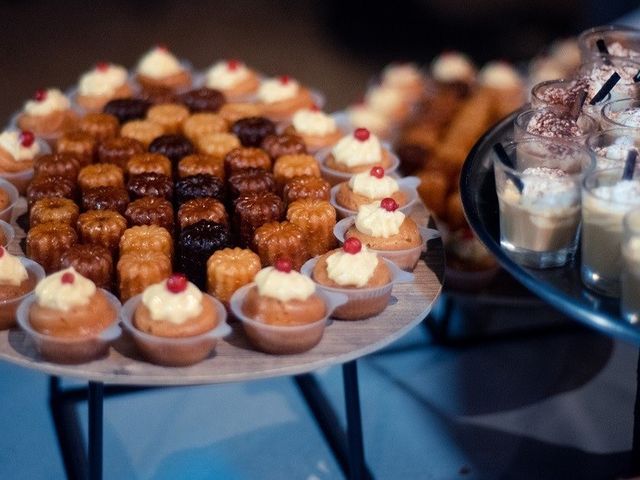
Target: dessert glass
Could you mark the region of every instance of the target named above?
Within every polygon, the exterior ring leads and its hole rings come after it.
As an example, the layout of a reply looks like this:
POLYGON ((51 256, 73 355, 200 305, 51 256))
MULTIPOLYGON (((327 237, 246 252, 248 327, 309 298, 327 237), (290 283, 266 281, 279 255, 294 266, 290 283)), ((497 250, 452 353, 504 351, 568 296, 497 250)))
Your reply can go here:
MULTIPOLYGON (((421 226, 418 226, 422 240, 420 244, 413 248, 397 250, 378 250, 370 248, 368 250, 375 253, 380 257, 386 258, 391 261, 403 270, 410 272, 414 270, 422 252, 426 251, 427 247, 427 242, 432 239, 440 237, 440 231, 421 226)), ((335 226, 333 231, 335 236, 341 244, 344 242, 346 232, 355 224, 356 216, 350 216, 339 221, 335 226)))
MULTIPOLYGON (((0 301, 0 330, 11 328, 16 325, 16 312, 21 302, 33 292, 31 291, 19 297, 10 300, 0 301)), ((36 281, 35 285, 46 276, 45 271, 39 264, 25 257, 19 257, 19 259, 22 264, 27 270, 28 274, 33 275, 36 281)))
POLYGON ((628 149, 634 147, 640 151, 640 129, 626 128, 619 127, 606 130, 589 136, 586 143, 587 148, 593 153, 596 159, 596 169, 604 169, 624 166, 628 149))
POLYGON ((640 133, 640 101, 633 98, 626 98, 609 101, 602 107, 601 114, 601 126, 603 130, 621 127, 632 128, 640 133))
MULTIPOLYGON (((346 295, 347 299, 346 303, 336 308, 333 313, 334 318, 342 320, 360 320, 369 318, 380 313, 388 306, 391 296, 393 285, 397 283, 407 283, 412 282, 414 278, 413 274, 402 270, 389 260, 382 258, 391 272, 391 281, 387 284, 379 287, 361 288, 337 288, 325 286, 316 282, 317 292, 336 293, 346 295)), ((319 257, 307 261, 301 268, 301 273, 308 276, 313 279, 313 270, 317 262, 319 257)))
POLYGON ((175 367, 193 365, 207 358, 214 350, 219 340, 231 333, 231 329, 227 323, 227 313, 225 307, 217 300, 209 295, 203 293, 213 304, 218 317, 218 324, 214 329, 199 335, 189 337, 175 338, 161 337, 142 332, 133 325, 133 319, 134 313, 142 298, 142 293, 129 299, 123 306, 121 312, 121 321, 124 328, 131 336, 139 351, 151 362, 159 365, 175 367))
MULTIPOLYGON (((417 188, 421 181, 416 177, 410 176, 408 177, 404 177, 397 180, 400 191, 405 193, 407 200, 406 204, 397 209, 407 215, 409 215, 414 207, 419 198, 417 188)), ((336 209, 337 215, 340 219, 356 215, 357 211, 348 209, 338 204, 336 200, 336 195, 340 185, 336 185, 331 188, 330 195, 330 204, 336 209)))
POLYGON ((513 167, 506 164, 493 152, 494 171, 499 208, 501 246, 514 261, 525 266, 535 268, 550 268, 564 265, 571 259, 576 251, 580 221, 580 184, 585 175, 594 168, 595 160, 592 154, 584 147, 575 143, 533 139, 528 139, 518 142, 509 142, 503 146, 513 163, 513 167), (522 193, 515 185, 519 181, 526 186, 522 193), (534 176, 532 172, 538 172, 538 176, 534 176))
MULTIPOLYGON (((342 182, 347 181, 355 174, 353 173, 340 171, 326 166, 326 159, 331 153, 333 147, 329 147, 324 149, 319 150, 315 155, 322 177, 329 182, 332 186, 342 182)), ((383 144, 383 148, 391 158, 391 165, 387 168, 385 168, 385 174, 391 175, 398 169, 400 162, 396 154, 391 151, 388 144, 383 144)))
POLYGON ((121 305, 120 301, 112 294, 104 289, 100 289, 110 303, 116 310, 116 314, 111 325, 96 335, 82 338, 65 338, 42 334, 32 328, 29 319, 29 312, 32 304, 36 302, 36 297, 32 294, 26 297, 20 304, 17 311, 17 322, 20 327, 34 343, 39 354, 45 359, 54 363, 73 364, 82 363, 97 359, 106 355, 112 342, 120 336, 121 330, 118 324, 118 315, 121 305))
MULTIPOLYGON (((551 90, 558 91, 569 90, 574 84, 576 80, 559 79, 555 80, 549 80, 541 82, 533 86, 531 90, 531 108, 537 109, 562 105, 567 108, 571 108, 572 104, 563 103, 559 101, 554 103, 547 96, 551 90)), ((611 93, 608 93, 606 97, 595 105, 591 105, 587 102, 584 103, 583 110, 588 114, 595 118, 599 118, 602 107, 605 103, 611 99, 611 93)))
POLYGON ((620 307, 622 315, 626 320, 633 324, 638 324, 640 321, 640 208, 637 208, 627 213, 623 219, 622 256, 623 260, 622 265, 623 265, 621 279, 621 300, 620 307))
POLYGON ((617 84, 610 90, 611 100, 637 97, 640 90, 640 86, 633 79, 640 69, 640 57, 633 60, 605 55, 602 55, 594 58, 580 66, 577 76, 585 78, 590 83, 594 82, 594 74, 596 75, 597 83, 602 85, 615 70, 621 77, 617 84))
POLYGON ((588 136, 598 130, 598 123, 595 118, 583 112, 578 118, 576 123, 582 131, 582 135, 577 136, 549 135, 542 135, 528 131, 528 126, 535 115, 542 115, 547 113, 557 115, 566 115, 570 107, 562 107, 554 106, 537 109, 531 109, 521 112, 516 118, 514 126, 514 139, 518 141, 529 138, 536 139, 558 140, 575 142, 584 144, 588 136))
POLYGON ((309 324, 288 326, 282 325, 270 325, 250 318, 242 312, 242 306, 249 290, 255 286, 254 281, 238 289, 230 299, 230 308, 234 316, 241 321, 244 331, 252 345, 261 351, 272 354, 293 354, 308 351, 319 343, 322 337, 329 318, 337 307, 345 304, 347 300, 346 296, 341 294, 316 290, 316 294, 323 300, 326 306, 326 314, 323 318, 309 324))
POLYGON ((15 231, 13 227, 8 223, 0 219, 0 230, 4 236, 4 242, 0 243, 0 246, 5 247, 11 243, 15 237, 15 231))
MULTIPOLYGON (((584 284, 589 288, 600 294, 616 297, 620 295, 620 278, 622 267, 622 258, 621 249, 623 225, 623 218, 626 213, 640 205, 640 196, 629 194, 620 195, 616 198, 610 194, 605 196, 600 189, 606 187, 613 189, 617 185, 621 184, 624 166, 594 171, 583 180, 582 197, 582 254, 581 277, 584 284)), ((635 178, 640 179, 640 166, 635 169, 635 178)), ((640 190, 640 180, 632 180, 637 184, 637 190, 640 190)))
MULTIPOLYGON (((604 25, 591 28, 584 31, 578 36, 578 44, 583 61, 588 61, 593 58, 601 56, 596 44, 598 39, 603 39, 608 48, 617 41, 622 47, 633 50, 638 53, 629 55, 629 58, 640 59, 640 30, 631 27, 611 25, 604 25)), ((611 56, 619 56, 615 50, 611 52, 611 56)))

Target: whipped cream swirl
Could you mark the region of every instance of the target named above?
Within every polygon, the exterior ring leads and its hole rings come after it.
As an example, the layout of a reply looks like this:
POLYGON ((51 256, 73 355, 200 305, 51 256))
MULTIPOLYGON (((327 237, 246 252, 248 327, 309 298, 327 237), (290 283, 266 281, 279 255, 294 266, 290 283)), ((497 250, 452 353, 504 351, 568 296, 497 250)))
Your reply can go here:
POLYGON ((255 277, 255 281, 259 295, 269 297, 284 302, 292 300, 307 300, 315 291, 315 283, 308 277, 303 275, 296 271, 284 272, 279 271, 273 267, 266 267, 259 271, 255 277))
POLYGON ((74 307, 88 305, 91 298, 96 293, 96 285, 90 280, 76 272, 72 266, 68 268, 52 274, 40 281, 35 289, 36 301, 40 306, 65 312, 70 310, 74 307), (63 277, 67 274, 73 275, 73 281, 70 283, 63 282, 63 277))
POLYGON ((166 280, 147 287, 142 294, 142 302, 149 310, 151 319, 155 321, 166 321, 177 325, 182 324, 188 320, 197 316, 202 312, 202 292, 192 283, 188 281, 186 289, 181 292, 175 294, 167 289, 166 280))

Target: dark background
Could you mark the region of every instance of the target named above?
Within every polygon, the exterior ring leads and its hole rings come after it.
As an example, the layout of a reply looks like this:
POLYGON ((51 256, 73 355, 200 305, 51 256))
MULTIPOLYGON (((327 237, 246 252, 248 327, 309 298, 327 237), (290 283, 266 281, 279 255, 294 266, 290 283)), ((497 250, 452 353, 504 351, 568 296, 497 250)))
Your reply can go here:
POLYGON ((339 109, 360 96, 368 79, 389 61, 407 59, 424 63, 443 49, 461 49, 480 63, 492 58, 523 61, 538 53, 555 38, 573 35, 586 27, 611 21, 639 4, 634 0, 581 1, 575 0, 449 0, 377 2, 344 1, 244 0, 210 2, 157 0, 152 2, 138 0, 101 2, 65 1, 1 1, 0 46, 0 114, 5 118, 39 87, 66 87, 75 83, 79 75, 101 59, 132 66, 153 43, 166 43, 178 56, 190 59, 196 68, 204 68, 219 58, 239 58, 267 74, 290 74, 327 93, 329 110, 339 109))

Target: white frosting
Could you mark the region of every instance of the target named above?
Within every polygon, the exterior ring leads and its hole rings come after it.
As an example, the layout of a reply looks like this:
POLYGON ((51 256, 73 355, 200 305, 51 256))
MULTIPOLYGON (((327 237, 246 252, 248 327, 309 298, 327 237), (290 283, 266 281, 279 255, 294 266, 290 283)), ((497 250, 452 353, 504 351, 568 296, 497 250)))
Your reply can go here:
POLYGON ((391 212, 381 207, 379 201, 369 204, 360 206, 356 217, 355 224, 357 230, 367 235, 378 238, 388 238, 399 233, 401 224, 405 221, 405 214, 398 210, 391 212))
POLYGON ((143 56, 137 67, 137 72, 145 76, 153 78, 160 79, 179 73, 183 70, 177 58, 164 48, 156 47, 143 56))
MULTIPOLYGON (((600 157, 616 161, 617 162, 611 162, 611 167, 616 166, 618 161, 626 160, 626 158, 630 149, 638 149, 635 144, 635 140, 631 137, 627 136, 616 137, 613 143, 607 146, 599 147, 594 148, 595 153, 600 157)), ((602 167, 602 163, 598 162, 599 167, 602 167)))
POLYGON ((292 300, 307 300, 315 291, 315 283, 308 277, 303 275, 296 271, 291 271, 287 273, 281 272, 272 267, 266 267, 259 271, 255 277, 255 282, 260 295, 272 298, 284 302, 292 300))
POLYGON ((110 96, 127 81, 127 70, 123 67, 118 65, 110 64, 105 69, 95 68, 81 76, 78 87, 78 94, 85 96, 110 96))
POLYGON ((74 307, 87 305, 96 291, 96 286, 92 281, 77 273, 73 267, 68 268, 54 273, 39 282, 35 289, 36 300, 39 306, 67 312, 74 307), (71 283, 62 283, 62 276, 67 273, 72 273, 75 280, 71 283))
POLYGON ((623 46, 620 42, 615 41, 608 45, 607 46, 610 55, 621 57, 627 57, 640 56, 640 52, 623 46))
POLYGON ((521 179, 524 185, 523 192, 519 192, 511 180, 507 180, 503 196, 512 203, 517 203, 532 211, 541 210, 546 211, 557 208, 565 208, 577 205, 580 200, 579 190, 574 180, 567 174, 561 170, 545 167, 526 168, 521 174, 521 179))
POLYGON ((366 128, 372 132, 381 135, 388 131, 390 119, 366 104, 355 105, 348 108, 349 123, 354 126, 366 128))
POLYGON ((416 65, 412 63, 404 63, 400 64, 393 64, 386 67, 383 72, 382 82, 385 85, 399 88, 411 86, 422 82, 422 76, 416 65))
POLYGON ((25 267, 21 262, 18 257, 10 254, 7 250, 0 246, 0 249, 3 254, 0 258, 0 285, 8 285, 17 286, 19 285, 28 278, 28 273, 25 267))
POLYGON ((364 141, 359 140, 351 134, 345 136, 333 147, 332 152, 336 162, 351 168, 356 166, 374 164, 380 162, 382 155, 382 149, 378 138, 375 134, 370 133, 369 138, 364 141))
POLYGON ((370 251, 363 245, 360 252, 353 254, 348 253, 341 249, 327 257, 327 273, 329 278, 339 285, 344 286, 354 286, 360 288, 365 286, 372 276, 378 264, 378 259, 376 254, 370 251))
POLYGON ((258 90, 257 95, 259 100, 265 103, 273 103, 290 99, 295 97, 298 93, 300 86, 296 80, 289 78, 288 81, 284 82, 279 78, 272 78, 263 81, 258 90))
POLYGON ((44 116, 56 111, 62 111, 70 109, 70 100, 58 89, 48 89, 46 92, 46 97, 41 101, 29 100, 25 103, 24 112, 29 115, 38 116, 44 116))
POLYGON ((202 310, 202 292, 192 283, 188 282, 185 290, 179 293, 173 293, 167 289, 166 280, 147 287, 142 294, 142 302, 149 310, 151 319, 155 321, 164 321, 176 324, 181 324, 191 318, 193 318, 200 314, 202 310))
POLYGON ((232 88, 249 77, 250 71, 243 62, 237 62, 232 69, 227 61, 219 61, 210 67, 206 74, 206 86, 210 88, 223 90, 232 88))
POLYGON ((382 86, 370 88, 365 97, 366 103, 374 110, 379 112, 384 115, 394 114, 399 109, 403 107, 404 97, 401 91, 395 88, 382 86))
POLYGON ((33 159, 40 151, 40 147, 38 142, 34 141, 31 146, 25 147, 21 144, 19 131, 5 131, 0 134, 0 147, 12 156, 15 161, 24 161, 33 159))
POLYGON ((475 67, 467 56, 458 52, 451 52, 442 54, 434 60, 431 66, 432 74, 435 79, 442 82, 452 82, 459 81, 466 82, 472 80, 475 74, 475 67))
POLYGON ((488 87, 499 89, 508 89, 521 87, 523 83, 521 78, 517 71, 508 63, 499 61, 494 61, 486 64, 481 70, 479 74, 479 82, 488 87))
POLYGON ((374 177, 368 172, 362 172, 351 177, 349 181, 349 186, 353 192, 371 199, 381 199, 386 197, 390 197, 399 190, 398 182, 392 177, 385 175, 381 178, 374 177))
POLYGON ((323 136, 333 133, 337 130, 337 126, 335 120, 329 115, 319 110, 302 109, 295 112, 292 119, 292 123, 295 130, 299 133, 304 135, 323 136))
POLYGON ((615 203, 630 205, 640 204, 640 180, 633 179, 631 180, 621 180, 613 185, 600 186, 593 189, 592 193, 599 198, 605 200, 615 203))

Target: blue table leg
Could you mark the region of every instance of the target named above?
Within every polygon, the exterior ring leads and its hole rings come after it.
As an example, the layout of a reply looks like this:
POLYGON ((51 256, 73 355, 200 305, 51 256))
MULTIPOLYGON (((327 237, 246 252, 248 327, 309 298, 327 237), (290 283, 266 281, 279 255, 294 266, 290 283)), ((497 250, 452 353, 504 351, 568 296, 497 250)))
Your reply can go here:
POLYGON ((88 400, 89 420, 88 450, 89 462, 89 480, 102 480, 103 472, 103 411, 104 385, 99 382, 89 382, 89 396, 88 400))
POLYGON ((348 448, 349 470, 349 480, 359 480, 363 479, 366 471, 363 440, 360 404, 357 368, 356 360, 343 364, 343 379, 346 409, 348 448))

